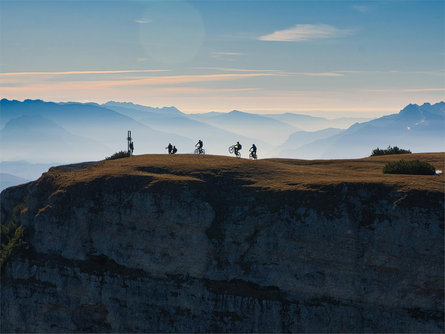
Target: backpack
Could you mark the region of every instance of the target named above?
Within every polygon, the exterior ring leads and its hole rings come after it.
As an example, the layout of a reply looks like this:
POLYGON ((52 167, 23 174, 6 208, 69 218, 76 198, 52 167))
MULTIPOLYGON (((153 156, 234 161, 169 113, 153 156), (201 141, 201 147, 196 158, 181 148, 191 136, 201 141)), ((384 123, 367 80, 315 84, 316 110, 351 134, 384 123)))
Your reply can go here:
POLYGON ((238 146, 238 150, 241 150, 242 149, 242 145, 240 143, 238 146))

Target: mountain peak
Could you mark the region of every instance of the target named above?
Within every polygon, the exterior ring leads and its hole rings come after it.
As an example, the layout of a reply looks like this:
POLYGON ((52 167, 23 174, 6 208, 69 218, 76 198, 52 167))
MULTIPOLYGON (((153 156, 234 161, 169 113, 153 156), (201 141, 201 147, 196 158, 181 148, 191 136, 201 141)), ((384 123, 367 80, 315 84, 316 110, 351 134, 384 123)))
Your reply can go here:
POLYGON ((421 113, 420 106, 416 104, 409 104, 399 112, 400 117, 401 116, 410 117, 417 116, 421 113))
POLYGON ((228 113, 234 115, 237 114, 244 114, 246 113, 238 110, 233 110, 228 113))
POLYGON ((160 113, 183 114, 180 110, 173 106, 159 107, 154 107, 146 106, 138 104, 135 104, 131 102, 123 102, 109 101, 103 104, 102 105, 102 106, 110 108, 124 108, 136 110, 141 111, 145 111, 159 113, 160 113))

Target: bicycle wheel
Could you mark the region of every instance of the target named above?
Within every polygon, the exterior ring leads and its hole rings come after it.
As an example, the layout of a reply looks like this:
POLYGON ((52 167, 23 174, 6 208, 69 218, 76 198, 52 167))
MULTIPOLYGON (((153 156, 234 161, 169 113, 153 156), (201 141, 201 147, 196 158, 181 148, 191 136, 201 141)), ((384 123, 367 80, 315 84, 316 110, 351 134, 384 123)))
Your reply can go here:
POLYGON ((238 151, 236 154, 236 158, 241 158, 241 153, 238 151))
POLYGON ((205 150, 203 149, 202 148, 200 154, 205 154, 205 150))
POLYGON ((234 145, 230 146, 228 150, 230 151, 228 152, 232 154, 234 151, 234 146, 232 146, 234 145))
POLYGON ((199 150, 197 149, 195 149, 194 152, 194 154, 199 154, 199 150))

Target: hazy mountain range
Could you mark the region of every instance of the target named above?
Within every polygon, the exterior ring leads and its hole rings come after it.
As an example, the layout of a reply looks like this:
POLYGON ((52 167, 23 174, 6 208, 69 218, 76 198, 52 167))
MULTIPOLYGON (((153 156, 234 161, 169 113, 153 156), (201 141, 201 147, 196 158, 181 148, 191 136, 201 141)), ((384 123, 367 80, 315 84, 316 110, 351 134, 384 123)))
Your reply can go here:
POLYGON ((101 159, 126 148, 127 129, 132 131, 136 154, 155 153, 166 153, 165 147, 170 143, 177 146, 179 153, 192 153, 196 142, 201 138, 208 154, 228 155, 227 148, 239 140, 243 145, 242 156, 247 158, 247 152, 252 143, 257 144, 259 157, 286 157, 306 159, 329 158, 354 158, 368 156, 375 147, 398 146, 416 152, 445 151, 445 102, 433 104, 426 103, 422 105, 410 104, 398 113, 371 120, 360 118, 347 118, 329 119, 300 114, 286 113, 262 115, 234 110, 228 113, 213 112, 198 114, 186 114, 174 107, 154 108, 131 103, 109 102, 101 105, 94 103, 57 103, 34 100, 19 101, 2 99, 0 105, 1 172, 25 179, 35 179, 35 173, 19 174, 10 169, 4 170, 5 162, 11 161, 19 170, 24 163, 41 163, 44 172, 48 163, 67 163, 101 159))
POLYGON ((0 173, 0 191, 9 187, 28 182, 29 180, 22 178, 16 176, 11 174, 5 173, 0 173))
POLYGON ((433 105, 426 103, 420 106, 416 104, 411 104, 402 109, 399 113, 381 117, 364 123, 356 123, 347 129, 329 137, 320 139, 291 150, 293 157, 301 157, 306 159, 333 158, 354 158, 369 155, 375 147, 385 148, 389 145, 409 149, 413 152, 445 152, 445 103, 441 102, 433 105))

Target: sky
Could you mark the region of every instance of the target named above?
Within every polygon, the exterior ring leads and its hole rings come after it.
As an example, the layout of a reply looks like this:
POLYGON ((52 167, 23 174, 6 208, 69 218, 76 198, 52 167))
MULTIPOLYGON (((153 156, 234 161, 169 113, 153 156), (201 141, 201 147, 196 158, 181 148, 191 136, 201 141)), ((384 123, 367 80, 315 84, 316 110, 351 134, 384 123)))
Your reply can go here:
POLYGON ((12 99, 41 99, 49 101, 105 102, 110 100, 132 102, 155 107, 174 106, 187 113, 240 110, 248 112, 267 113, 295 112, 327 117, 355 116, 374 117, 398 111, 409 103, 440 102, 445 97, 445 1, 296 1, 217 1, 186 1, 110 0, 8 1, 0 0, 0 97, 12 99))

